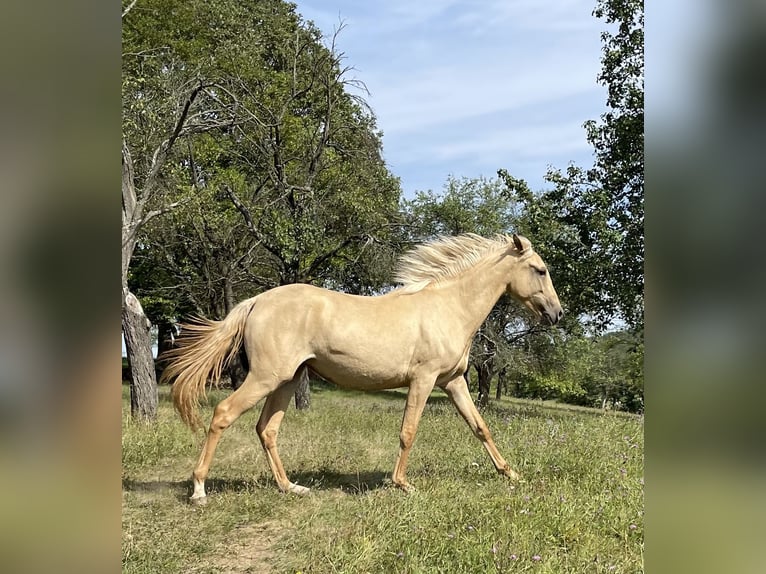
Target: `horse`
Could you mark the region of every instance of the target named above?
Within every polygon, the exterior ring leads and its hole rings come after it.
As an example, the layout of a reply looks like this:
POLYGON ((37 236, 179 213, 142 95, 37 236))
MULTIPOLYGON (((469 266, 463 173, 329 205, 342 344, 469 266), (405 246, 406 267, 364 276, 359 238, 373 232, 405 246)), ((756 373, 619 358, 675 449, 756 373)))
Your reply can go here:
POLYGON ((399 258, 395 279, 401 286, 385 294, 373 296, 352 295, 303 284, 283 285, 241 302, 221 321, 200 319, 183 327, 175 349, 169 350, 163 380, 172 382, 172 400, 182 420, 194 429, 202 427, 197 410, 209 384, 218 384, 224 367, 244 348, 250 366, 243 384, 215 407, 198 462, 192 473, 193 487, 191 502, 206 503, 205 481, 219 440, 224 432, 238 417, 266 398, 256 429, 277 486, 283 492, 306 494, 309 489, 288 480, 277 449, 277 434, 298 382, 310 372, 342 388, 364 390, 408 388, 400 435, 400 445, 392 476, 392 484, 408 492, 414 488, 406 479, 407 463, 425 403, 434 387, 442 388, 486 450, 497 472, 512 479, 520 478, 498 451, 487 426, 472 401, 465 379, 472 339, 498 299, 507 292, 542 322, 554 326, 564 314, 546 266, 527 238, 515 234, 486 238, 473 234, 437 238, 416 247, 399 258))

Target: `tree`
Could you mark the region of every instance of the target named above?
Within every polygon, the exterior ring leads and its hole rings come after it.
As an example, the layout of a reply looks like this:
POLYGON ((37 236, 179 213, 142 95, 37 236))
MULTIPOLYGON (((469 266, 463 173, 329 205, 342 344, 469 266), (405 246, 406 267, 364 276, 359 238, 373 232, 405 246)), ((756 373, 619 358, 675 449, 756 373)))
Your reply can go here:
MULTIPOLYGON (((302 21, 293 4, 278 0, 212 3, 153 0, 131 30, 131 51, 151 59, 152 74, 162 77, 176 71, 207 79, 214 84, 207 94, 234 105, 235 117, 223 128, 188 135, 163 173, 166 195, 179 204, 173 212, 146 230, 147 264, 165 271, 164 284, 143 283, 147 294, 175 286, 184 304, 177 307, 220 319, 236 300, 263 289, 294 282, 346 285, 345 276, 353 272, 357 277, 355 288, 359 289, 364 269, 357 264, 385 244, 398 208, 400 186, 382 161, 381 142, 374 116, 362 99, 363 85, 355 79, 331 38, 327 45, 314 25, 302 21)), ((308 406, 308 386, 303 386, 296 395, 298 407, 308 406)), ((212 111, 209 121, 221 118, 220 112, 212 111)))
POLYGON ((601 0, 594 12, 596 16, 618 27, 616 33, 604 32, 601 37, 604 45, 601 73, 598 80, 608 87, 607 105, 609 110, 601 116, 601 124, 594 121, 587 122, 588 141, 593 145, 596 153, 596 162, 589 179, 600 184, 608 198, 609 228, 615 230, 619 239, 612 252, 613 266, 608 288, 614 293, 618 309, 628 324, 640 329, 643 325, 644 253, 644 6, 643 0, 601 0))
MULTIPOLYGON (((147 315, 158 330, 158 357, 168 348, 175 333, 175 323, 178 317, 194 315, 219 318, 227 315, 237 302, 252 293, 253 287, 252 277, 258 266, 256 249, 236 210, 231 205, 228 211, 219 208, 209 188, 197 188, 193 195, 187 193, 185 201, 163 217, 152 220, 146 227, 133 261, 129 281, 132 291, 142 300, 147 315)), ((227 372, 235 389, 244 379, 244 369, 237 363, 227 372)), ((158 377, 163 367, 162 361, 157 362, 158 377)))
MULTIPOLYGON (((244 186, 224 185, 228 196, 239 211, 251 234, 265 248, 273 268, 277 284, 336 282, 372 243, 381 241, 389 234, 392 218, 396 212, 400 192, 398 182, 388 171, 382 159, 380 136, 376 131, 374 118, 361 98, 351 94, 350 88, 361 88, 357 81, 347 78, 352 69, 342 66, 343 55, 336 51, 334 36, 327 47, 317 44, 317 32, 308 26, 303 34, 296 34, 281 57, 282 64, 275 71, 283 76, 280 89, 261 94, 257 85, 254 89, 264 118, 248 136, 249 144, 239 154, 257 168, 249 174, 244 186)), ((304 379, 296 391, 296 408, 309 407, 309 386, 304 379)))
POLYGON ((152 419, 156 416, 157 397, 156 380, 149 333, 150 323, 139 300, 128 287, 130 265, 142 231, 151 220, 174 208, 178 204, 168 200, 165 173, 180 143, 193 135, 230 127, 236 124, 239 111, 235 99, 200 67, 189 65, 163 43, 146 43, 140 31, 147 15, 158 15, 167 20, 172 16, 132 2, 123 10, 123 66, 122 89, 123 112, 122 157, 122 327, 131 374, 131 414, 137 418, 152 419))
POLYGON ((597 328, 603 329, 619 318, 636 331, 643 330, 644 246, 644 175, 643 132, 644 100, 643 2, 636 0, 600 0, 593 14, 617 29, 602 33, 603 48, 602 69, 597 80, 608 87, 607 109, 600 122, 588 121, 585 125, 588 140, 596 151, 594 168, 587 170, 571 165, 564 171, 551 169, 545 178, 554 188, 538 195, 532 194, 524 182, 514 178, 504 169, 498 174, 523 205, 525 210, 521 226, 536 238, 542 238, 547 252, 540 252, 555 268, 559 282, 568 287, 562 298, 569 313, 589 317, 597 328))
POLYGON ((511 367, 511 374, 518 381, 516 396, 558 401, 597 408, 639 412, 643 412, 643 375, 640 365, 634 360, 638 353, 635 346, 644 344, 633 334, 627 331, 615 331, 601 335, 568 333, 562 330, 551 331, 527 338, 525 351, 511 367))
MULTIPOLYGON (((565 310, 564 321, 561 326, 569 331, 577 329, 580 322, 589 323, 598 329, 606 327, 613 320, 616 310, 610 293, 605 287, 611 264, 610 254, 600 249, 596 242, 603 244, 615 235, 604 225, 603 212, 592 211, 588 216, 582 211, 592 209, 585 194, 572 192, 574 188, 570 185, 558 183, 554 189, 540 194, 534 194, 523 180, 515 179, 504 170, 499 170, 498 174, 513 195, 523 207, 518 223, 520 232, 534 239, 535 248, 546 262, 565 310)), ((570 167, 568 171, 574 177, 581 173, 580 168, 570 167)))

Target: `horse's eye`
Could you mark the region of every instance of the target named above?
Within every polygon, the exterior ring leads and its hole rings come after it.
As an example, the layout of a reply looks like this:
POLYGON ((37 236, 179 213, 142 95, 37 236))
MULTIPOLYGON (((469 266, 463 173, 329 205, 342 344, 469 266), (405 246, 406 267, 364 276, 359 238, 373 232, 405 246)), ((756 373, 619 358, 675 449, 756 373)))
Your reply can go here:
POLYGON ((542 276, 545 276, 547 272, 548 271, 544 268, 542 269, 536 269, 538 273, 542 276))

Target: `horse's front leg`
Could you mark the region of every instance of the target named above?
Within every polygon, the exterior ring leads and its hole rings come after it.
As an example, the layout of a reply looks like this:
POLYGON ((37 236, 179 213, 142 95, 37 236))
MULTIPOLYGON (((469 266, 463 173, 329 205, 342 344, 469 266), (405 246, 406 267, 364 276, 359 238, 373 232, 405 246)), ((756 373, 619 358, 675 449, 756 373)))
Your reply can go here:
POLYGON ((489 429, 473 403, 465 378, 460 376, 441 386, 453 403, 460 414, 465 420, 474 434, 482 443, 498 472, 513 479, 520 479, 519 475, 512 469, 499 452, 493 440, 489 429))
POLYGON ((414 490, 413 486, 406 481, 406 470, 409 454, 415 439, 418 425, 427 399, 434 385, 434 380, 425 379, 412 382, 409 388, 400 434, 400 448, 392 477, 393 483, 407 492, 414 490))

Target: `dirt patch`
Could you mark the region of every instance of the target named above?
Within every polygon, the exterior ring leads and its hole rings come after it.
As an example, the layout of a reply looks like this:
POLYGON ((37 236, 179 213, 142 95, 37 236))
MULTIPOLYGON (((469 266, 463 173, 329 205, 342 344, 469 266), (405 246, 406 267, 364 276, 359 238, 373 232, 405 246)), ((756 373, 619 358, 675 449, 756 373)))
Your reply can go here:
POLYGON ((206 560, 206 566, 219 574, 269 574, 274 572, 272 565, 275 554, 273 548, 276 541, 287 533, 284 525, 276 521, 269 521, 262 523, 240 527, 233 530, 228 536, 228 540, 220 545, 206 560))

